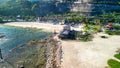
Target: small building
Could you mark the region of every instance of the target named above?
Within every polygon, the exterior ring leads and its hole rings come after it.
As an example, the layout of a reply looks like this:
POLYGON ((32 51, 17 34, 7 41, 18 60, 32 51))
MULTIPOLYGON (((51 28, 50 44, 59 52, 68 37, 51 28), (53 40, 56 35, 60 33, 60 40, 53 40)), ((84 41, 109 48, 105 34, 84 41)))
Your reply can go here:
POLYGON ((62 30, 59 36, 59 38, 64 39, 75 39, 75 34, 76 36, 77 31, 71 29, 73 28, 69 25, 65 26, 64 25, 63 32, 62 30))

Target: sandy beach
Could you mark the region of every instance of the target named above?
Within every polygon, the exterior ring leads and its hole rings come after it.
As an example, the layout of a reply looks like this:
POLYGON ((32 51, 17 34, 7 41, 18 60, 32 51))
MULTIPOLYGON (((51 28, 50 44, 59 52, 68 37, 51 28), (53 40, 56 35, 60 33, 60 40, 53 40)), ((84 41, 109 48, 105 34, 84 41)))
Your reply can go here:
MULTIPOLYGON (((62 61, 62 68, 105 68, 105 66, 109 66, 107 64, 108 59, 114 58, 113 55, 117 52, 114 52, 118 49, 116 48, 120 48, 120 36, 109 36, 109 38, 105 39, 104 39, 100 37, 103 33, 100 34, 96 34, 94 39, 92 40, 94 41, 87 42, 71 41, 62 41, 63 56, 62 61)), ((26 27, 35 28, 48 30, 53 32, 54 30, 61 31, 63 29, 63 25, 59 25, 47 24, 42 23, 30 22, 15 22, 11 23, 6 23, 5 25, 13 26, 26 27)))
POLYGON ((29 27, 27 28, 32 28, 41 29, 49 31, 54 32, 54 31, 59 32, 62 30, 64 25, 55 25, 51 23, 46 23, 32 22, 9 22, 11 23, 6 23, 3 25, 13 26, 26 28, 29 27))

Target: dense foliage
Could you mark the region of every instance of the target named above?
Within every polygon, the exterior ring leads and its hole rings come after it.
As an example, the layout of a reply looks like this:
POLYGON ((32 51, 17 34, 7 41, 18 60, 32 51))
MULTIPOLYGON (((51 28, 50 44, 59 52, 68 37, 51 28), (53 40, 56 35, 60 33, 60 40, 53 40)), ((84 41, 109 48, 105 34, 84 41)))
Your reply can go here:
MULTIPOLYGON (((111 21, 115 22, 119 22, 120 20, 120 13, 114 13, 108 14, 106 13, 99 16, 89 17, 85 17, 87 16, 80 15, 80 13, 69 13, 71 8, 70 9, 70 4, 71 4, 76 1, 78 0, 61 0, 63 1, 62 3, 58 2, 56 1, 58 0, 34 0, 36 1, 32 0, 2 0, 2 2, 0 2, 1 3, 0 6, 0 14, 1 16, 5 16, 10 18, 13 17, 11 18, 21 17, 23 19, 32 19, 36 17, 41 16, 43 17, 44 16, 48 17, 53 16, 53 18, 58 18, 59 16, 60 20, 62 18, 63 20, 64 18, 66 23, 71 23, 73 22, 82 23, 80 22, 85 23, 89 23, 97 21, 99 21, 103 23, 111 21), (60 15, 55 15, 55 14, 59 14, 60 15), (63 13, 65 14, 60 14, 63 13)), ((94 2, 99 3, 97 2, 102 3, 102 1, 100 2, 99 0, 98 2, 96 1, 94 2)))
POLYGON ((114 24, 114 29, 119 30, 120 30, 120 25, 118 24, 114 24))
POLYGON ((113 59, 111 59, 108 61, 108 65, 111 67, 109 68, 120 68, 120 62, 117 61, 113 59))
MULTIPOLYGON (((5 16, 15 16, 15 17, 19 15, 23 17, 26 16, 44 16, 48 14, 65 13, 63 12, 69 11, 69 8, 66 7, 70 5, 67 5, 67 3, 59 3, 55 0, 3 0, 5 1, 1 1, 0 4, 0 15, 5 16)), ((63 2, 64 2, 68 1, 68 0, 63 0, 63 2)), ((71 2, 75 1, 73 0, 69 0, 71 2)))
MULTIPOLYGON (((109 59, 108 62, 109 67, 112 68, 120 68, 120 62, 116 60, 112 59, 109 59)), ((118 59, 119 61, 120 59, 120 54, 115 54, 114 57, 118 59)))
POLYGON ((115 13, 105 13, 100 15, 92 16, 85 16, 78 14, 71 13, 65 14, 62 16, 66 18, 65 19, 66 23, 74 23, 72 22, 86 23, 97 24, 101 23, 106 24, 104 23, 112 22, 116 23, 120 22, 120 13, 116 12, 117 13, 113 12, 115 13))
POLYGON ((115 31, 107 30, 104 32, 110 35, 120 35, 120 31, 115 31))
POLYGON ((0 7, 0 11, 1 15, 6 16, 11 16, 24 15, 30 15, 35 14, 31 12, 33 11, 31 9, 35 3, 30 2, 32 1, 24 0, 8 0, 4 1, 3 3, 1 3, 0 7))
POLYGON ((120 54, 115 54, 114 57, 120 60, 120 54))

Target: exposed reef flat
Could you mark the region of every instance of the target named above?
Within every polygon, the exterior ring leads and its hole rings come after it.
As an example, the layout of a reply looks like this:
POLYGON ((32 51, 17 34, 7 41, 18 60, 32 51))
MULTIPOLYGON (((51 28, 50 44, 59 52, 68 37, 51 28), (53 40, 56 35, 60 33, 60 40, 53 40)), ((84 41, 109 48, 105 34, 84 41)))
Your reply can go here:
POLYGON ((26 68, 60 68, 60 63, 61 63, 60 59, 62 58, 60 58, 62 53, 60 44, 59 45, 59 41, 54 39, 53 36, 48 37, 47 39, 43 40, 34 40, 28 43, 15 48, 12 50, 5 56, 3 57, 5 58, 4 61, 0 62, 0 66, 2 67, 11 68, 17 68, 22 66, 26 68))

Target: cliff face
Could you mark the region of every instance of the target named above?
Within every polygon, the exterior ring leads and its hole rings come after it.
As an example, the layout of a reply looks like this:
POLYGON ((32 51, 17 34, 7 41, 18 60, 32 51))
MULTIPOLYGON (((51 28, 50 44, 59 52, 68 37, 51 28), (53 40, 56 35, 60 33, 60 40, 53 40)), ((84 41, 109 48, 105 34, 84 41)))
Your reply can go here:
MULTIPOLYGON (((50 8, 52 9, 51 12, 52 13, 60 13, 71 12, 75 12, 80 13, 86 15, 96 15, 104 13, 119 12, 120 11, 119 7, 120 9, 120 3, 119 5, 120 1, 120 0, 55 0, 49 3, 47 2, 46 4, 52 4, 51 5, 51 7, 50 8), (53 4, 55 5, 52 5, 53 4)), ((49 8, 47 8, 49 6, 46 5, 46 8, 46 9, 44 9, 44 12, 48 13, 50 12, 45 12, 49 10, 51 10, 49 8)), ((41 3, 40 5, 42 5, 41 3)), ((45 7, 42 7, 44 8, 45 8, 45 7)))
POLYGON ((120 9, 119 0, 108 0, 110 1, 106 0, 79 0, 75 2, 74 2, 71 7, 71 11, 74 12, 78 12, 82 13, 86 15, 93 15, 105 13, 116 12, 120 11, 119 7, 120 9))

